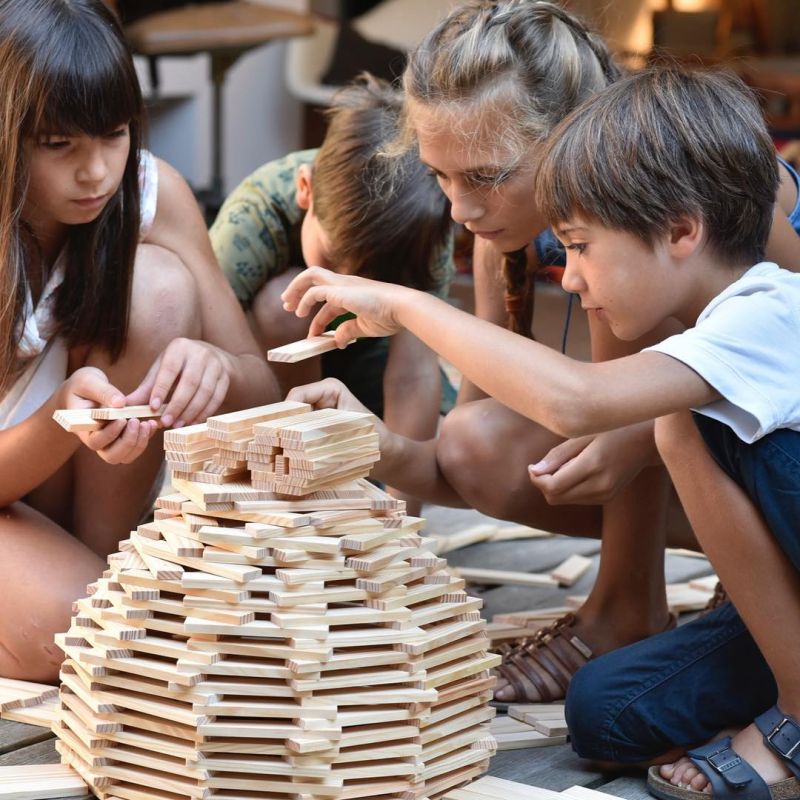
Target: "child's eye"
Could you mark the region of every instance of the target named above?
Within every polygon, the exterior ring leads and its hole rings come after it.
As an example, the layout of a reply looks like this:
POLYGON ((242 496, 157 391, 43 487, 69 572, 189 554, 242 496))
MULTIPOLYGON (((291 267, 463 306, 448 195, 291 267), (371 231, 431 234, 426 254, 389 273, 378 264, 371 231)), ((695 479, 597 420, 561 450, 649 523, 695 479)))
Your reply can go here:
POLYGON ((565 245, 565 249, 573 251, 579 253, 577 254, 582 254, 585 250, 588 244, 585 243, 572 243, 568 245, 565 245))
POLYGON ((44 136, 39 138, 39 145, 49 150, 58 150, 63 149, 69 146, 70 141, 67 137, 53 136, 44 136))
POLYGON ((472 173, 469 180, 474 184, 480 186, 498 186, 506 181, 512 174, 514 170, 509 169, 491 173, 472 173))
POLYGON ((107 134, 106 133, 106 138, 123 138, 127 136, 129 131, 128 124, 115 129, 107 134))

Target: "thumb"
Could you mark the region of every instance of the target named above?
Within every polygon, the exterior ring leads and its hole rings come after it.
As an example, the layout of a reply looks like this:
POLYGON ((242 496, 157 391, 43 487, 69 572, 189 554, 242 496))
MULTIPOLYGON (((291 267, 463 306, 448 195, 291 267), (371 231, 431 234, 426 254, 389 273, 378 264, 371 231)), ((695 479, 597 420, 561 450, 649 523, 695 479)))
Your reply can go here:
POLYGON ((80 378, 76 381, 73 392, 76 396, 91 403, 104 407, 121 407, 125 405, 125 397, 120 390, 113 386, 108 380, 107 376, 101 370, 91 367, 81 369, 80 378))
POLYGON ((358 318, 347 320, 340 324, 336 329, 334 337, 339 348, 346 347, 359 337, 365 335, 361 329, 358 318))
POLYGON ((537 462, 529 466, 530 473, 535 476, 555 472, 582 451, 591 439, 590 437, 578 439, 569 439, 554 447, 537 462))
POLYGON ((129 405, 142 405, 149 404, 152 391, 161 361, 161 356, 154 361, 144 378, 137 388, 127 395, 126 402, 129 405))

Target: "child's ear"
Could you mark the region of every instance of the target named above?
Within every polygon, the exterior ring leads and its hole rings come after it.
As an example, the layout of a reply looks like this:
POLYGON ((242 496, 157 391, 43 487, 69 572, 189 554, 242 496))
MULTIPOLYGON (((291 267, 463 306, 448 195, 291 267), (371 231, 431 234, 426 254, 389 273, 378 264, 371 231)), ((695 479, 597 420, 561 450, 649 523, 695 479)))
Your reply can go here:
POLYGON ((303 164, 298 167, 296 178, 296 186, 297 204, 303 210, 309 210, 312 200, 312 170, 310 164, 303 164))
POLYGON ((671 254, 678 258, 686 258, 698 250, 705 240, 705 224, 700 218, 691 216, 684 216, 674 220, 669 226, 668 247, 671 254))

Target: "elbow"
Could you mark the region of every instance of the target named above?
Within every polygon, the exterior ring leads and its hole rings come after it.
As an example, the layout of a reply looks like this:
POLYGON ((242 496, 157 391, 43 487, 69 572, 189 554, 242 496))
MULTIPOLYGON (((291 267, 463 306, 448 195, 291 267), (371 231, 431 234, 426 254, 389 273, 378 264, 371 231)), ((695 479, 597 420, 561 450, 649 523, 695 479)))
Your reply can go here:
POLYGON ((553 410, 549 417, 550 421, 545 426, 556 434, 566 439, 577 438, 595 432, 592 427, 587 421, 585 414, 579 411, 561 407, 553 410))
POLYGON ((596 433, 604 429, 602 419, 602 411, 598 406, 590 384, 583 381, 573 381, 569 386, 565 386, 551 402, 547 411, 545 426, 558 435, 568 439, 580 437, 596 433))

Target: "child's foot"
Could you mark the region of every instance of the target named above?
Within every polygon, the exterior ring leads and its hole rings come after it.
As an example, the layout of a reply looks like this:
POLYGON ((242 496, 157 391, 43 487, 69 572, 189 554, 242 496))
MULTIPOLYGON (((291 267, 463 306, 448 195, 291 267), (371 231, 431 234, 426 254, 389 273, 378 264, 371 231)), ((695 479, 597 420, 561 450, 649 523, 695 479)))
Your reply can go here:
MULTIPOLYGON (((763 735, 753 723, 732 736, 731 747, 740 757, 749 763, 769 786, 793 775, 783 760, 765 745, 763 735)), ((659 769, 660 775, 673 785, 712 795, 712 789, 708 779, 687 756, 671 764, 662 765, 659 769)), ((733 733, 722 732, 714 740, 733 733)))
POLYGON ((504 654, 503 663, 494 672, 498 679, 494 692, 494 701, 501 703, 525 703, 563 701, 571 676, 591 658, 672 628, 676 619, 670 614, 666 623, 662 621, 651 630, 626 630, 624 625, 618 625, 611 631, 603 622, 614 617, 607 614, 593 622, 575 614, 567 614, 551 625, 541 629, 504 654))

